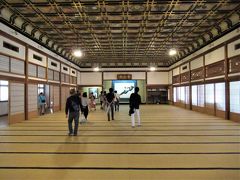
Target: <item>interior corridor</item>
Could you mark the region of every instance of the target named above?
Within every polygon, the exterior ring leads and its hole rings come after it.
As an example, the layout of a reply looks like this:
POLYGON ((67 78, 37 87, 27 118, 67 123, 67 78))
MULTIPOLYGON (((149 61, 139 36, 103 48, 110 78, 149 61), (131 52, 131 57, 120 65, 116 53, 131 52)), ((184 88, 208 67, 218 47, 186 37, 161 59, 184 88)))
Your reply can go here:
POLYGON ((192 179, 190 180, 198 179, 237 180, 240 176, 240 128, 239 123, 234 122, 168 105, 141 105, 141 112, 142 126, 133 128, 131 126, 130 118, 128 115, 128 105, 120 107, 120 112, 117 112, 114 121, 108 122, 105 111, 98 110, 90 113, 88 123, 79 126, 79 136, 67 136, 68 131, 67 126, 67 120, 62 112, 43 116, 9 126, 0 128, 0 179, 97 179, 152 179, 162 179, 166 180, 171 179, 192 179))

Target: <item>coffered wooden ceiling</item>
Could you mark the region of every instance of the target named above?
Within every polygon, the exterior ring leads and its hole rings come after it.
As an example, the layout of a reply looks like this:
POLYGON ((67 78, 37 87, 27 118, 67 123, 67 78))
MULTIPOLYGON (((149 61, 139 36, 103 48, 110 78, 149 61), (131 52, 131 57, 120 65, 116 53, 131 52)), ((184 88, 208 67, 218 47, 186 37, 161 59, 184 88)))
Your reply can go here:
POLYGON ((168 66, 207 44, 212 40, 220 36, 231 29, 236 28, 239 24, 240 4, 239 0, 165 0, 1 0, 1 10, 2 20, 12 26, 16 27, 25 34, 29 34, 32 38, 82 67, 90 67, 97 64, 103 67, 127 67, 125 66, 140 67, 148 66, 153 63, 157 66, 168 66), (76 48, 81 48, 84 53, 83 58, 74 58, 71 52, 76 48), (169 57, 168 51, 171 47, 175 47, 179 53, 174 57, 169 57))

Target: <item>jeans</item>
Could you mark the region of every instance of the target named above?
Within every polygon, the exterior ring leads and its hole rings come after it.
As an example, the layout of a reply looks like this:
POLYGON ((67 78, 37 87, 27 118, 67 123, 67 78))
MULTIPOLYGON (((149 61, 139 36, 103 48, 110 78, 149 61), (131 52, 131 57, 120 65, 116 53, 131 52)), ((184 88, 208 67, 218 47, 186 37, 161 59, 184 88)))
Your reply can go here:
POLYGON ((78 131, 79 117, 79 112, 69 112, 68 123, 69 132, 70 134, 74 133, 76 135, 78 131), (73 133, 72 123, 74 119, 74 124, 75 124, 74 128, 74 132, 73 133))

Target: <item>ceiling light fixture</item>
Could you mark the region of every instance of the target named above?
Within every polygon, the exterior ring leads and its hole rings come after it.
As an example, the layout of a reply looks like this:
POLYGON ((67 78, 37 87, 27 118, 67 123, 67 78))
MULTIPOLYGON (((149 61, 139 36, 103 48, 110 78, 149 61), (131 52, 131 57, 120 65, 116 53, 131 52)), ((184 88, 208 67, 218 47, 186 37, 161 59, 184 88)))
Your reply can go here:
POLYGON ((101 70, 98 68, 100 67, 96 67, 92 70, 97 71, 101 70))
POLYGON ((83 56, 83 53, 79 47, 79 34, 78 33, 76 34, 77 38, 77 42, 76 47, 73 51, 72 53, 73 55, 74 56, 79 58, 83 56))
POLYGON ((150 67, 150 71, 155 71, 156 69, 156 67, 150 67))
POLYGON ((175 48, 171 48, 169 51, 169 55, 172 56, 176 55, 177 54, 177 50, 175 48))
POLYGON ((168 53, 170 56, 173 56, 177 54, 177 51, 175 47, 174 49, 173 40, 173 33, 172 31, 171 38, 171 47, 168 53))
POLYGON ((82 55, 83 55, 81 50, 79 49, 77 49, 73 51, 73 55, 76 57, 82 57, 82 55))

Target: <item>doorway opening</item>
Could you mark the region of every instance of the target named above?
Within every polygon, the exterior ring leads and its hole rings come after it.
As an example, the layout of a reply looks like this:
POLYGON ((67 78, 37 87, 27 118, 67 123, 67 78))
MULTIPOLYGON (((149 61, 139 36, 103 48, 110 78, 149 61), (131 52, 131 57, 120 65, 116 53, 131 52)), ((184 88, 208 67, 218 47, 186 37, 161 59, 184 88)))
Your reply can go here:
POLYGON ((8 121, 9 107, 9 82, 5 80, 0 80, 0 127, 4 127, 8 125, 8 121))

